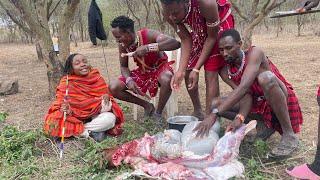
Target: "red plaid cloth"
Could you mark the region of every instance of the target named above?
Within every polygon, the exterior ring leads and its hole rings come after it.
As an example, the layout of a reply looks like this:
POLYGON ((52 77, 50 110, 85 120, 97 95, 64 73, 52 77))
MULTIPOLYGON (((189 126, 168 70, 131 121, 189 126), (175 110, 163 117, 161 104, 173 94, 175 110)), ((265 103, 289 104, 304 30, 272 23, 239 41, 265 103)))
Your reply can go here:
MULTIPOLYGON (((272 109, 264 97, 263 90, 256 79, 250 88, 249 92, 253 97, 253 106, 250 113, 260 114, 262 115, 265 123, 267 127, 276 129, 282 135, 282 130, 279 122, 272 111, 272 109)), ((294 93, 292 85, 288 82, 286 80, 281 74, 274 64, 268 59, 270 70, 286 85, 288 93, 287 103, 291 124, 294 132, 296 133, 300 132, 301 127, 303 120, 302 113, 298 101, 298 99, 294 93)), ((245 64, 243 69, 241 73, 237 76, 231 77, 234 82, 239 85, 241 81, 242 75, 248 63, 248 55, 251 51, 252 47, 246 52, 245 64)), ((237 72, 238 68, 229 64, 230 69, 231 73, 237 72)))
POLYGON ((320 84, 319 86, 317 96, 320 97, 320 84))
MULTIPOLYGON (((158 52, 150 52, 145 55, 143 59, 139 60, 134 58, 134 62, 139 66, 134 70, 130 71, 130 75, 142 92, 146 93, 148 90, 151 97, 155 97, 157 93, 158 89, 158 79, 162 72, 167 71, 171 71, 173 74, 173 70, 171 66, 175 61, 168 62, 168 58, 166 54, 162 51, 158 52)), ((139 44, 138 44, 127 49, 127 52, 133 52, 140 46, 155 42, 150 42, 147 36, 149 29, 145 28, 137 32, 137 35, 139 39, 139 44)), ((119 80, 126 84, 126 80, 124 76, 119 76, 119 80)))
MULTIPOLYGON (((207 30, 206 20, 203 16, 200 11, 200 6, 198 0, 190 0, 189 3, 190 8, 186 16, 183 21, 184 24, 187 24, 187 28, 191 36, 192 42, 192 51, 191 51, 187 69, 191 70, 196 64, 201 54, 203 47, 208 35, 207 30)), ((219 36, 220 36, 222 32, 228 29, 234 28, 234 18, 231 12, 231 3, 227 0, 217 0, 219 17, 221 24, 220 22, 219 36)), ((220 54, 218 45, 219 37, 217 38, 211 53, 209 57, 204 64, 204 69, 207 71, 216 71, 225 65, 224 59, 220 54)))
MULTIPOLYGON (((173 74, 173 70, 171 66, 174 62, 175 61, 169 61, 171 62, 166 62, 160 65, 160 67, 156 69, 144 72, 139 68, 136 69, 131 71, 130 74, 131 78, 132 78, 143 93, 146 93, 148 90, 151 97, 155 97, 157 93, 159 85, 158 84, 158 78, 162 72, 166 71, 167 70, 172 72, 173 74)), ((126 80, 124 76, 120 76, 119 79, 121 81, 125 84, 126 80)))
POLYGON ((56 136, 62 137, 62 130, 63 124, 65 127, 65 137, 76 136, 80 135, 84 129, 84 123, 89 119, 99 114, 101 109, 101 97, 106 94, 109 95, 112 102, 112 110, 113 114, 117 117, 115 125, 112 129, 108 130, 108 134, 116 136, 121 134, 123 130, 122 128, 124 124, 124 116, 120 106, 116 102, 110 93, 108 86, 100 73, 97 69, 92 69, 88 75, 86 76, 69 75, 68 80, 68 87, 66 82, 67 76, 62 77, 58 86, 56 90, 56 99, 51 105, 45 117, 44 131, 52 136, 58 137, 56 136), (69 104, 73 114, 67 116, 65 123, 63 123, 63 113, 60 109, 63 102, 66 93, 66 89, 69 89, 68 100, 69 104))

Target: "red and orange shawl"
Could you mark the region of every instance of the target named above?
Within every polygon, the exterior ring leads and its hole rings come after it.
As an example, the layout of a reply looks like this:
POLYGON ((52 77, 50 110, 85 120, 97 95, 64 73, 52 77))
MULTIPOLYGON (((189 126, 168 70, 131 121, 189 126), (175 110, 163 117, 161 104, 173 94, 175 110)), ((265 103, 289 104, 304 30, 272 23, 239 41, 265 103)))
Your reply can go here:
POLYGON ((113 135, 120 135, 122 132, 122 127, 124 122, 124 118, 123 113, 119 105, 115 101, 109 91, 108 86, 102 76, 97 69, 92 69, 88 75, 84 77, 73 75, 69 75, 68 79, 69 81, 67 88, 66 85, 66 76, 62 77, 56 91, 56 99, 51 105, 48 112, 45 117, 44 131, 52 136, 57 136, 61 137, 63 122, 63 114, 60 110, 61 105, 64 99, 66 88, 70 89, 69 90, 69 94, 66 100, 69 102, 72 113, 68 115, 65 124, 65 137, 76 136, 82 133, 84 129, 84 122, 94 116, 99 114, 101 109, 102 95, 108 94, 112 102, 112 111, 116 117, 116 123, 113 129, 108 130, 108 134, 113 135))

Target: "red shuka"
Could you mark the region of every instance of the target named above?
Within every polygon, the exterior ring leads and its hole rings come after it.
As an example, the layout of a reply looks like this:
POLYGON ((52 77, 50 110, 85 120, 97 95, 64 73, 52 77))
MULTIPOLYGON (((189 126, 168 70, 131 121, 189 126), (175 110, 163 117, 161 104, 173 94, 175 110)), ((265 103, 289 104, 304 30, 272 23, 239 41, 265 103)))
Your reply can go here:
MULTIPOLYGON (((280 124, 276 118, 273 118, 274 115, 271 107, 268 103, 264 97, 264 93, 262 88, 259 84, 256 78, 251 86, 249 92, 253 98, 253 104, 251 109, 251 113, 261 114, 267 127, 276 129, 282 135, 282 130, 280 124)), ((270 69, 285 85, 287 89, 288 93, 287 103, 291 124, 294 132, 297 133, 300 131, 303 120, 302 113, 298 101, 298 99, 295 94, 292 86, 282 75, 274 64, 268 59, 270 69)), ((238 85, 240 84, 243 73, 248 63, 248 57, 253 47, 252 47, 244 54, 246 55, 244 67, 242 71, 236 76, 230 78, 238 85)), ((237 72, 238 68, 229 64, 230 72, 233 73, 237 72)))
POLYGON ((72 75, 68 75, 68 87, 66 83, 67 76, 62 77, 56 91, 56 99, 51 105, 45 117, 44 131, 52 136, 57 136, 61 137, 62 133, 63 119, 63 113, 60 109, 64 99, 67 87, 69 89, 67 100, 69 102, 72 113, 67 116, 65 123, 65 137, 76 136, 81 134, 84 130, 84 122, 89 120, 93 117, 99 114, 101 109, 102 95, 108 94, 112 102, 112 111, 116 117, 116 124, 112 129, 108 130, 108 134, 113 135, 120 135, 122 132, 122 127, 124 122, 124 118, 123 113, 119 105, 115 101, 109 91, 108 86, 102 76, 97 69, 92 69, 88 75, 84 77, 80 76, 72 75))
MULTIPOLYGON (((166 54, 162 51, 159 52, 150 52, 145 55, 144 58, 140 59, 134 58, 134 62, 137 64, 138 68, 134 69, 135 70, 130 71, 130 76, 135 82, 143 93, 146 93, 148 90, 151 97, 155 97, 157 93, 158 89, 158 78, 160 77, 161 73, 165 71, 169 71, 173 73, 171 65, 175 62, 173 61, 168 62, 168 58, 166 54)), ((137 32, 137 35, 139 39, 138 44, 127 49, 127 52, 133 52, 140 46, 150 44, 147 34, 148 34, 149 29, 145 28, 137 32)), ((126 82, 125 76, 120 76, 118 79, 124 83, 126 82)))

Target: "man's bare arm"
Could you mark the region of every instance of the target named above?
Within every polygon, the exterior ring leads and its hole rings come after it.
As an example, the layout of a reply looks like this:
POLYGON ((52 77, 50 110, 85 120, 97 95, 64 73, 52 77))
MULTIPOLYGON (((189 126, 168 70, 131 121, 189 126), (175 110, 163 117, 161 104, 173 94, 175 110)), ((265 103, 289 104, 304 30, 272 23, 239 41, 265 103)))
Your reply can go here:
POLYGON ((122 53, 127 53, 125 49, 126 48, 124 48, 119 44, 118 48, 119 50, 119 54, 120 68, 122 76, 125 76, 123 77, 128 78, 130 76, 130 72, 128 64, 128 56, 121 56, 122 53))
POLYGON ((179 48, 180 48, 180 42, 175 39, 174 38, 154 30, 149 30, 148 32, 148 36, 151 41, 151 42, 158 43, 159 51, 170 51, 175 50, 179 48))
POLYGON ((264 56, 263 52, 259 49, 255 47, 249 57, 249 61, 248 64, 245 69, 242 77, 241 82, 230 94, 226 100, 218 107, 219 112, 221 112, 225 111, 229 109, 235 104, 240 101, 240 100, 249 90, 255 79, 257 78, 259 71, 260 66, 264 56))
POLYGON ((199 0, 200 11, 202 16, 206 19, 207 27, 207 33, 208 35, 206 39, 202 50, 199 59, 194 68, 199 70, 208 58, 211 53, 215 43, 217 40, 219 29, 219 19, 218 8, 216 1, 217 0, 199 0), (218 24, 216 24, 214 23, 218 23, 218 24))
POLYGON ((296 7, 295 8, 296 10, 301 11, 307 11, 312 9, 313 8, 318 6, 320 1, 320 0, 299 0, 296 7))

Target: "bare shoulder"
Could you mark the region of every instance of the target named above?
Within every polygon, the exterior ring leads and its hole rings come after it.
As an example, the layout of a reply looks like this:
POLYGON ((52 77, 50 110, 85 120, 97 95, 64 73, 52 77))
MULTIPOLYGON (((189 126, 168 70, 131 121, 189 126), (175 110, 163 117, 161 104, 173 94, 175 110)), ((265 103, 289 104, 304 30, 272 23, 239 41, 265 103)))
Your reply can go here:
POLYGON ((219 15, 218 14, 218 7, 216 1, 217 0, 198 0, 199 5, 201 14, 207 21, 208 22, 213 22, 217 20, 219 15))
POLYGON ((199 5, 203 7, 207 7, 210 8, 216 6, 217 6, 217 4, 216 0, 198 0, 199 5))
POLYGON ((259 47, 253 46, 255 47, 252 47, 251 52, 250 54, 257 55, 258 55, 261 54, 259 55, 264 54, 263 50, 259 47))
POLYGON ((148 36, 149 36, 153 37, 161 34, 164 34, 159 31, 152 29, 146 29, 148 30, 147 33, 148 31, 148 36))
POLYGON ((263 50, 261 48, 257 47, 252 47, 252 48, 249 54, 247 55, 250 57, 248 57, 251 61, 262 62, 265 56, 263 50))

